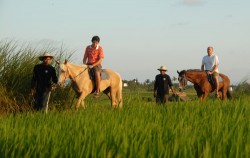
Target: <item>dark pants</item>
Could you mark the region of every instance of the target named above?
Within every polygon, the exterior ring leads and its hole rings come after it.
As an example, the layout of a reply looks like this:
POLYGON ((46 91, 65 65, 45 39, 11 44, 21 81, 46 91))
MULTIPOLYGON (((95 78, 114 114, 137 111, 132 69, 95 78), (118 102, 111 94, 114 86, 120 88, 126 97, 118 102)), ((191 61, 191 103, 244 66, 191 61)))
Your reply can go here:
POLYGON ((41 110, 45 110, 46 109, 46 105, 49 97, 50 91, 48 88, 47 90, 39 92, 36 92, 35 99, 34 109, 37 111, 41 110))
POLYGON ((168 102, 169 95, 167 94, 163 95, 157 95, 156 99, 156 103, 160 104, 164 104, 168 102))

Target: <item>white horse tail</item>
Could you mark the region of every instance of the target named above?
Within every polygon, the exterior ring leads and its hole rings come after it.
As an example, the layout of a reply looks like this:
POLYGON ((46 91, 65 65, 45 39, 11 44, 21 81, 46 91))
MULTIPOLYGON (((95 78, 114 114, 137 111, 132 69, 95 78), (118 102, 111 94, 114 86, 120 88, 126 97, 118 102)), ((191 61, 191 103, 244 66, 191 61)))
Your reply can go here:
POLYGON ((118 74, 120 79, 119 88, 117 91, 117 95, 116 95, 118 103, 119 108, 122 108, 123 104, 122 95, 122 86, 123 88, 122 84, 122 80, 119 74, 118 74))

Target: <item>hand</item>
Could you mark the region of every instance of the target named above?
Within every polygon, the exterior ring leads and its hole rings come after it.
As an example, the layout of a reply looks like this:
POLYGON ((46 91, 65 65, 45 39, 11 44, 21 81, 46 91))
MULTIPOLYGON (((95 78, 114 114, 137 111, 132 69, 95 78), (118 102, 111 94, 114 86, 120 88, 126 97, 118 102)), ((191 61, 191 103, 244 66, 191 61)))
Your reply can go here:
POLYGON ((88 65, 88 66, 91 70, 94 66, 92 65, 88 65))
POLYGON ((52 91, 55 91, 56 89, 56 85, 52 85, 52 91))
POLYGON ((157 92, 155 90, 154 95, 155 98, 157 96, 157 92))
POLYGON ((207 71, 209 72, 207 73, 211 75, 213 73, 211 71, 207 71))
POLYGON ((30 94, 28 95, 33 96, 34 96, 35 92, 35 91, 36 90, 32 89, 30 90, 30 94))

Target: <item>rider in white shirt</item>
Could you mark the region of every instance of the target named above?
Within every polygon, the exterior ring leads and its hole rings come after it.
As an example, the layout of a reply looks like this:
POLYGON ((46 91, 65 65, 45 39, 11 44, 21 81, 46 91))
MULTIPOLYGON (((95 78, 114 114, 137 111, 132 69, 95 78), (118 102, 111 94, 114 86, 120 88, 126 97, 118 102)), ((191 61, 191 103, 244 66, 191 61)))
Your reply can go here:
POLYGON ((207 49, 207 55, 203 57, 202 61, 201 70, 204 71, 208 71, 208 74, 210 74, 214 76, 216 82, 215 87, 216 85, 216 91, 217 97, 219 97, 218 93, 219 87, 219 78, 218 80, 219 74, 218 66, 219 64, 219 60, 217 56, 213 53, 213 47, 209 46, 207 49))

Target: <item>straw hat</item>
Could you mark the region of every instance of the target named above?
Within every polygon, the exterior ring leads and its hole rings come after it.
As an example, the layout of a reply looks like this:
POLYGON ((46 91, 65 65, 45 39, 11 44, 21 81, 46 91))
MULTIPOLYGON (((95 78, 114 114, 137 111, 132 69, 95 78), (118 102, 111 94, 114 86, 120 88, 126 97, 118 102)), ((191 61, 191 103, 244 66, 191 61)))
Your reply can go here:
POLYGON ((163 71, 167 71, 166 67, 164 66, 162 66, 158 69, 156 70, 163 71))
POLYGON ((39 56, 39 60, 43 61, 44 58, 50 57, 51 59, 55 58, 48 53, 46 52, 41 56, 39 56))

